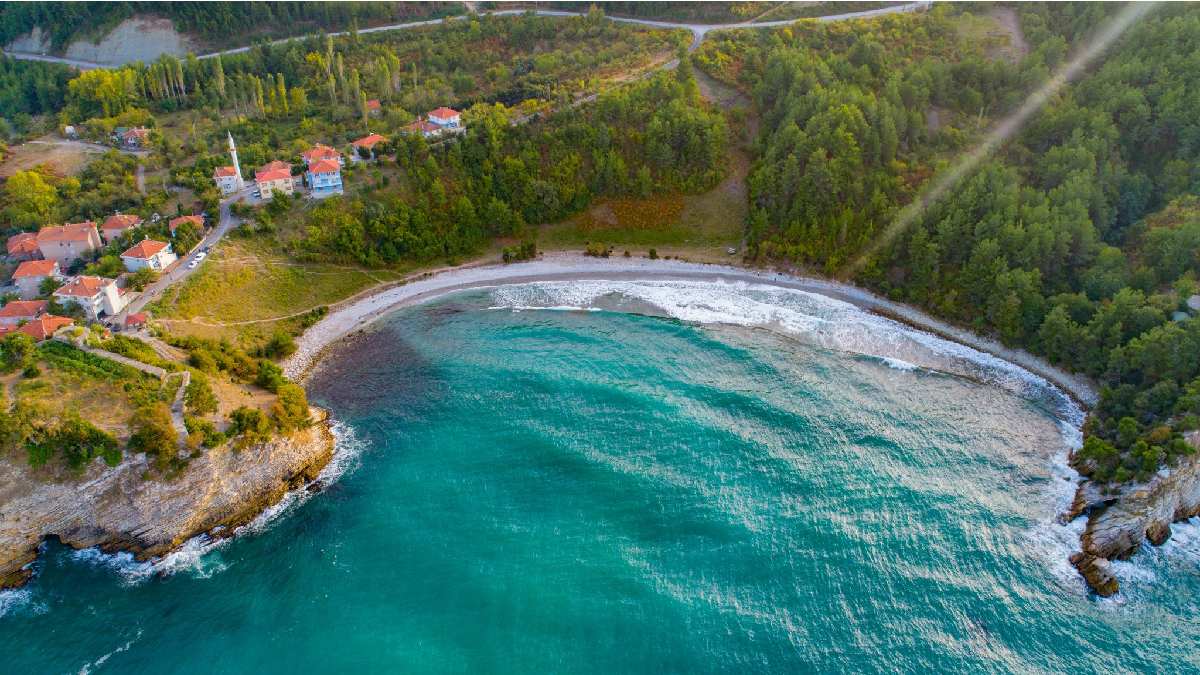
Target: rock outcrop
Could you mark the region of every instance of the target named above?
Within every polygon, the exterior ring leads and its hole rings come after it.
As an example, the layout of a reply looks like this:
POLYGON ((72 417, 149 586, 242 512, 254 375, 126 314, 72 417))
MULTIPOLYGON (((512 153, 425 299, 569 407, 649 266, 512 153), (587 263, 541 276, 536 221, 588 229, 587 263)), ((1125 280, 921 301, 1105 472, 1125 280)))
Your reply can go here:
POLYGON ((190 461, 182 474, 169 480, 145 475, 149 468, 145 456, 128 457, 119 467, 109 468, 98 461, 90 466, 81 479, 64 482, 36 481, 28 467, 10 460, 0 462, 0 587, 20 586, 32 576, 31 565, 44 538, 55 537, 75 548, 99 547, 106 552, 129 551, 141 560, 164 555, 198 534, 227 535, 282 498, 286 492, 316 478, 333 454, 334 440, 324 413, 316 410, 317 423, 291 435, 236 451, 227 446, 211 450, 190 461))
POLYGON ((1071 520, 1086 513, 1088 521, 1081 537, 1082 550, 1071 557, 1071 562, 1095 592, 1102 596, 1111 596, 1119 590, 1119 583, 1111 569, 1110 560, 1127 560, 1147 541, 1156 546, 1165 543, 1171 535, 1170 524, 1200 515, 1200 452, 1179 461, 1176 467, 1159 472, 1147 482, 1127 485, 1114 494, 1106 494, 1100 486, 1090 481, 1081 483, 1066 519, 1071 520))

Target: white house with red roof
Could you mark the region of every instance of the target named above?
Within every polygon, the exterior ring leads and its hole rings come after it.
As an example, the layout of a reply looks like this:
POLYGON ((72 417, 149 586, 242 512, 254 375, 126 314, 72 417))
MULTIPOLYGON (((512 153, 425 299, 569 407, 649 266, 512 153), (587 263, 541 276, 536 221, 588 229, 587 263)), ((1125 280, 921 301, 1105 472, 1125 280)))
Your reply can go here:
POLYGON ((277 192, 291 196, 294 191, 294 182, 291 175, 291 165, 286 162, 275 160, 259 168, 255 175, 255 182, 260 191, 261 199, 265 200, 269 199, 277 192))
POLYGON ((445 129, 456 129, 461 127, 461 113, 453 109, 445 107, 441 107, 429 112, 427 116, 429 122, 445 129))
POLYGON ((57 331, 74 323, 71 318, 46 314, 42 315, 20 326, 16 331, 30 336, 35 341, 39 342, 53 336, 57 331))
POLYGON ((37 239, 37 235, 32 232, 22 232, 8 238, 6 242, 6 251, 8 256, 11 260, 18 261, 42 258, 37 239))
POLYGON ((4 305, 0 310, 0 325, 16 326, 22 322, 32 321, 46 312, 48 305, 47 300, 13 300, 4 305))
POLYGON ((176 261, 177 257, 168 243, 147 238, 131 247, 121 254, 121 260, 129 272, 135 272, 146 268, 158 271, 163 270, 176 261))
POLYGON ((306 178, 314 197, 320 197, 343 193, 343 187, 341 173, 341 167, 337 161, 332 159, 322 159, 309 164, 306 174, 306 178))
POLYGON ((125 299, 118 288, 115 280, 101 277, 81 275, 70 279, 53 294, 54 299, 63 304, 73 304, 82 307, 87 317, 92 320, 97 320, 100 316, 117 314, 125 305, 125 299))
POLYGON ((109 243, 122 234, 129 230, 141 225, 144 221, 139 216, 131 214, 116 214, 106 219, 99 229, 102 238, 105 243, 109 243))
POLYGON ((426 138, 431 138, 442 134, 442 127, 424 120, 418 120, 403 127, 400 131, 404 134, 420 134, 426 138))
POLYGON ((14 272, 12 278, 13 283, 18 289, 18 295, 25 300, 37 297, 40 293, 41 284, 48 278, 60 279, 61 271, 58 261, 50 260, 31 260, 20 263, 14 272))
POLYGON ((149 129, 142 127, 137 127, 124 130, 118 134, 122 145, 129 148, 138 148, 143 147, 148 143, 149 137, 149 129))
POLYGON ((66 265, 101 247, 102 243, 95 223, 91 221, 86 222, 44 227, 37 234, 37 240, 40 252, 45 259, 57 261, 61 264, 66 265))

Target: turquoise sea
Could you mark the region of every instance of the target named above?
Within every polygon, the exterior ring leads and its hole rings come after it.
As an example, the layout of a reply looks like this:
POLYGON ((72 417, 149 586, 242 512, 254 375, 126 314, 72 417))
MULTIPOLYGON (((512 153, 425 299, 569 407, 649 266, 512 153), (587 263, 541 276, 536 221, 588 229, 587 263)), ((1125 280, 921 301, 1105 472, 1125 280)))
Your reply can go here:
POLYGON ((1066 562, 1077 532, 1053 520, 1072 487, 1061 457, 1077 436, 1078 411, 1053 391, 1015 369, 822 298, 790 291, 697 282, 574 282, 467 291, 395 313, 330 356, 310 382, 311 397, 338 420, 339 452, 320 493, 296 495, 231 542, 192 542, 184 553, 153 565, 48 544, 32 585, 0 596, 0 671, 7 673, 666 673, 1179 671, 1200 669, 1200 527, 1184 524, 1169 544, 1118 566, 1126 590, 1114 601, 1091 598, 1066 562))

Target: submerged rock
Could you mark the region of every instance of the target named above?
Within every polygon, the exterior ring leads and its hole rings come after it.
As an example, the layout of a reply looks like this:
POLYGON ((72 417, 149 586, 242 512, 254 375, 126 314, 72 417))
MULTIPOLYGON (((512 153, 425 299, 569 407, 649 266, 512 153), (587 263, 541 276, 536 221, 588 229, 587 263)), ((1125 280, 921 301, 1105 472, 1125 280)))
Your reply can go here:
POLYGON ((1072 556, 1071 561, 1095 592, 1103 596, 1114 595, 1119 589, 1119 584, 1112 572, 1108 561, 1129 559, 1147 541, 1154 545, 1164 544, 1171 535, 1170 524, 1200 515, 1200 452, 1181 459, 1176 467, 1158 473, 1147 482, 1126 485, 1114 494, 1107 494, 1095 483, 1087 480, 1081 484, 1066 518, 1072 519, 1086 513, 1088 521, 1081 537, 1082 551, 1072 556))
POLYGON ((315 479, 333 455, 334 440, 323 411, 314 410, 318 421, 307 429, 238 451, 226 446, 210 450, 190 461, 181 475, 169 480, 145 476, 150 464, 144 455, 130 457, 114 469, 95 462, 79 481, 57 483, 35 480, 26 466, 0 461, 0 587, 20 586, 32 576, 31 565, 42 541, 52 536, 77 549, 99 547, 106 552, 131 551, 140 561, 166 554, 202 532, 215 537, 231 536, 235 530, 278 501, 289 491, 315 479))

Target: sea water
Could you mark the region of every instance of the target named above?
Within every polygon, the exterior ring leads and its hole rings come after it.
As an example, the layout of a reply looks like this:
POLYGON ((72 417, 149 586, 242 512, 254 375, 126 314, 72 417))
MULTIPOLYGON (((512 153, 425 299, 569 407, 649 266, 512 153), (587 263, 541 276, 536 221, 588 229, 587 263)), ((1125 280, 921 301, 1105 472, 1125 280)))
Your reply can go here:
POLYGON ((311 397, 337 420, 338 454, 318 493, 298 492, 229 542, 192 541, 179 555, 151 564, 48 544, 28 587, 0 594, 0 671, 15 673, 205 673, 390 672, 621 673, 958 671, 1019 672, 1199 669, 1200 527, 1182 525, 1170 543, 1117 566, 1124 589, 1115 601, 1091 598, 1065 559, 1077 544, 1078 527, 1055 522, 1074 485, 1062 458, 1078 438, 1079 412, 1061 394, 1021 370, 819 296, 743 284, 597 281, 547 283, 474 290, 394 313, 329 356, 310 383, 311 397))

